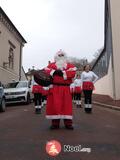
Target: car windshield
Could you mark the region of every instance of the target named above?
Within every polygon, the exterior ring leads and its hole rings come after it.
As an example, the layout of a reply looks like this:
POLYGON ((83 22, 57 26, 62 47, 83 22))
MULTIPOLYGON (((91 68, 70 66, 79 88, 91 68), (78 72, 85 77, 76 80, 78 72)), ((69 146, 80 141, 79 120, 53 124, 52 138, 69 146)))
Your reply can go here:
POLYGON ((11 83, 7 83, 9 84, 5 87, 8 88, 22 88, 27 87, 27 82, 13 82, 11 83))

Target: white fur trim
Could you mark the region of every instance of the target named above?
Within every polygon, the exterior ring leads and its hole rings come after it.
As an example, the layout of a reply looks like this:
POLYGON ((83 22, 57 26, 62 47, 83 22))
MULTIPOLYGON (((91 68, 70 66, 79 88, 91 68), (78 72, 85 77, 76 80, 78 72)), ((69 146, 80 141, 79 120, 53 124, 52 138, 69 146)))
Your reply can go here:
POLYGON ((41 109, 41 106, 38 106, 39 109, 41 109))
POLYGON ((79 105, 81 105, 81 101, 79 101, 79 105))
POLYGON ((86 105, 84 106, 85 108, 89 108, 88 104, 84 104, 86 105))
POLYGON ((66 115, 46 115, 46 118, 49 119, 72 119, 73 117, 74 116, 66 115))
POLYGON ((65 71, 63 71, 63 76, 64 80, 67 80, 67 76, 65 71))
POLYGON ((53 76, 53 74, 55 71, 56 70, 52 70, 50 73, 51 76, 53 76))
POLYGON ((75 67, 74 68, 70 68, 66 71, 76 71, 78 69, 75 67))
POLYGON ((49 88, 53 88, 53 87, 52 83, 50 86, 49 84, 49 88))
POLYGON ((49 91, 49 87, 43 87, 43 89, 47 91, 48 89, 49 91))
POLYGON ((89 104, 89 108, 92 108, 92 106, 93 105, 89 104))
POLYGON ((90 104, 85 104, 85 108, 92 108, 92 105, 90 104))
POLYGON ((46 70, 50 70, 50 68, 46 67, 47 68, 43 68, 46 70))
POLYGON ((75 103, 76 103, 77 106, 78 104, 78 100, 77 99, 75 103))
POLYGON ((60 60, 58 62, 57 60, 55 64, 57 68, 57 69, 64 70, 62 69, 66 69, 67 65, 66 61, 60 60))
POLYGON ((46 105, 47 104, 47 100, 44 100, 44 104, 46 105))

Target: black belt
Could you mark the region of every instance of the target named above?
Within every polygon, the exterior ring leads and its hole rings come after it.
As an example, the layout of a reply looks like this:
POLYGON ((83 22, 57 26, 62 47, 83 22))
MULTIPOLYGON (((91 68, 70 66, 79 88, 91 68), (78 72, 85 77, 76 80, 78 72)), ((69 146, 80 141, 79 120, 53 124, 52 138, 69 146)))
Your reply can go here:
POLYGON ((62 86, 70 86, 70 84, 65 84, 57 83, 53 83, 53 85, 62 86))

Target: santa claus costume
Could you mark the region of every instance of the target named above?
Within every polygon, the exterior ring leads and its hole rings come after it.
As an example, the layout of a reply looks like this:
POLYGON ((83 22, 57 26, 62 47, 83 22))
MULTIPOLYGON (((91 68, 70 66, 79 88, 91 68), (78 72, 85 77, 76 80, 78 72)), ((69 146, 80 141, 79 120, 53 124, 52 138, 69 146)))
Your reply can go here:
POLYGON ((69 63, 67 63, 66 58, 66 54, 61 50, 58 52, 57 52, 54 58, 55 62, 49 64, 45 70, 49 74, 53 77, 53 85, 50 86, 47 102, 46 111, 46 118, 48 119, 52 119, 52 122, 51 129, 58 129, 59 127, 60 119, 64 119, 64 122, 66 129, 73 129, 72 122, 73 115, 72 112, 72 97, 70 91, 70 84, 71 84, 76 72, 76 68, 73 64, 69 63))
POLYGON ((41 112, 41 102, 42 98, 41 100, 42 96, 42 89, 43 91, 42 86, 38 85, 33 79, 32 83, 33 87, 32 85, 32 92, 34 95, 34 100, 35 108, 35 112, 36 114, 40 114, 41 112))
POLYGON ((80 77, 80 75, 77 75, 75 80, 74 81, 75 88, 74 91, 75 97, 75 101, 77 108, 80 108, 81 106, 81 99, 82 85, 82 81, 80 77))
POLYGON ((85 110, 86 113, 91 113, 92 109, 92 93, 94 88, 94 84, 98 79, 98 77, 94 72, 90 71, 90 66, 88 65, 87 64, 84 68, 84 70, 81 75, 82 83, 82 87, 84 95, 85 110))

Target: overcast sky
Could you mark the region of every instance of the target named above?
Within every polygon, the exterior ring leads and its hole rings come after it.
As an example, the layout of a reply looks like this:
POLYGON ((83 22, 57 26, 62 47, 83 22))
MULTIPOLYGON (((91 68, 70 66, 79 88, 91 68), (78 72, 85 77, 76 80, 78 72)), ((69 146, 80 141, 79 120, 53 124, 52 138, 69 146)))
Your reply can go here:
POLYGON ((63 49, 67 54, 69 56, 80 58, 87 58, 89 61, 92 60, 94 53, 103 46, 104 42, 104 0, 0 0, 1 6, 15 26, 16 26, 19 31, 26 40, 27 42, 23 50, 23 66, 25 71, 33 66, 36 68, 41 68, 46 66, 49 60, 53 60, 54 55, 59 49, 63 49))

